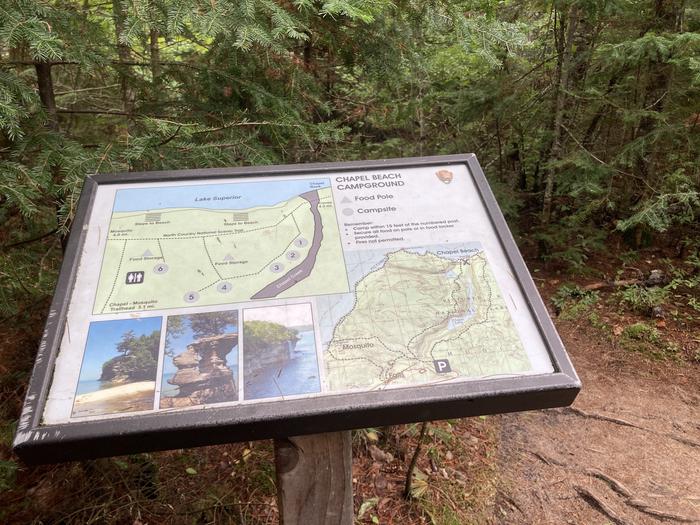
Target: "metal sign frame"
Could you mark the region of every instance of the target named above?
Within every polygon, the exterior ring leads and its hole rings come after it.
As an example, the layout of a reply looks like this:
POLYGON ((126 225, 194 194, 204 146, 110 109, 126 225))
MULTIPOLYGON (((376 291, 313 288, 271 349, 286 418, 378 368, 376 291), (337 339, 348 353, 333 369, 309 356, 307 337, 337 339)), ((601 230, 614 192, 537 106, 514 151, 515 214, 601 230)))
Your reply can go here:
POLYGON ((455 155, 364 161, 110 174, 89 175, 85 180, 57 285, 26 396, 14 443, 14 452, 28 464, 49 463, 114 455, 292 436, 369 427, 565 406, 571 404, 581 388, 581 383, 570 361, 474 154, 455 155), (187 410, 42 426, 41 420, 64 327, 79 260, 87 231, 87 224, 98 186, 120 183, 157 182, 303 174, 322 174, 327 172, 453 165, 464 164, 472 176, 490 220, 547 348, 555 372, 547 374, 421 385, 376 391, 324 395, 318 397, 223 407, 209 406, 203 410, 187 410))

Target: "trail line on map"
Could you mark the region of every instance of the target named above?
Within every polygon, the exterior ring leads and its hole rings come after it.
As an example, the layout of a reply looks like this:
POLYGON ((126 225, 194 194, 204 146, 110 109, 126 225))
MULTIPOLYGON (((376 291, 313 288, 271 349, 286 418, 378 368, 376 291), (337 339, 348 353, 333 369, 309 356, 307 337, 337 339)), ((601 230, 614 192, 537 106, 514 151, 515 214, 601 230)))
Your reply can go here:
MULTIPOLYGON (((151 237, 147 237, 129 238, 128 240, 134 241, 153 240, 157 240, 161 239, 165 241, 170 240, 186 240, 207 237, 217 237, 245 234, 257 231, 276 227, 282 223, 289 215, 285 215, 276 223, 246 230, 222 233, 217 232, 212 234, 202 235, 180 236, 175 238, 151 237)), ((305 205, 305 203, 301 203, 289 213, 291 214, 301 207, 305 205)), ((108 237, 107 241, 121 240, 121 238, 112 238, 108 237)), ((205 209, 199 211, 205 211, 209 212, 215 210, 205 209)))
POLYGON ((219 278, 219 280, 224 280, 213 261, 210 253, 207 246, 205 237, 201 237, 204 247, 204 249, 210 263, 216 274, 219 278))
POLYGON ((117 268, 110 292, 102 308, 101 313, 103 313, 109 302, 116 286, 117 281, 119 277, 119 274, 123 260, 124 255, 126 251, 126 247, 128 240, 124 238, 124 241, 117 268))
POLYGON ((288 272, 283 276, 269 284, 251 297, 251 299, 265 299, 275 297, 309 276, 314 267, 316 260, 323 238, 323 228, 321 216, 318 209, 319 203, 318 189, 298 195, 310 204, 311 210, 314 220, 314 232, 312 242, 306 257, 302 262, 288 272))

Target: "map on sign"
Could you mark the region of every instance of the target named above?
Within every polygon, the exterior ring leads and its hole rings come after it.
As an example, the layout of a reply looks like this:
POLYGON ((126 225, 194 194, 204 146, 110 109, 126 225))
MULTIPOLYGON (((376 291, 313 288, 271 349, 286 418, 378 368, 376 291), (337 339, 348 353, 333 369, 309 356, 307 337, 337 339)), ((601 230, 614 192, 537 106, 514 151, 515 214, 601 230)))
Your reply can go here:
POLYGON ((284 181, 118 190, 114 203, 93 313, 100 314, 214 304, 347 291, 341 246, 329 181, 322 179, 290 182, 284 181))
POLYGON ((355 252, 347 258, 348 270, 355 291, 351 296, 325 296, 317 299, 330 390, 374 389, 390 386, 445 381, 462 377, 478 377, 526 372, 532 367, 502 298, 483 249, 478 243, 380 251, 355 252))
POLYGON ((553 369, 545 344, 466 165, 451 165, 277 176, 99 184, 92 207, 52 383, 43 414, 45 425, 225 405, 229 406, 482 379, 551 373, 553 369))

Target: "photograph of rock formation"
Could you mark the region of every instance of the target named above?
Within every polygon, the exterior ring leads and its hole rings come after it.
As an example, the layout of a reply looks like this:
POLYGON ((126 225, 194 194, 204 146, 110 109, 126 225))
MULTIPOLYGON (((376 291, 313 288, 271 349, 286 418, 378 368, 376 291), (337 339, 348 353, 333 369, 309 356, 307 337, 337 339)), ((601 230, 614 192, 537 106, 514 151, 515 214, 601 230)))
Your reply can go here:
POLYGON ((168 317, 167 324, 163 370, 160 398, 160 408, 179 408, 234 401, 238 401, 238 310, 230 310, 168 317))
POLYGON ((244 399, 262 399, 320 392, 320 381, 312 315, 310 304, 295 304, 291 305, 245 309, 243 313, 243 329, 244 399))
POLYGON ((149 318, 101 321, 91 323, 89 330, 73 407, 72 416, 77 417, 148 410, 153 410, 154 401, 162 317, 151 317, 149 318))

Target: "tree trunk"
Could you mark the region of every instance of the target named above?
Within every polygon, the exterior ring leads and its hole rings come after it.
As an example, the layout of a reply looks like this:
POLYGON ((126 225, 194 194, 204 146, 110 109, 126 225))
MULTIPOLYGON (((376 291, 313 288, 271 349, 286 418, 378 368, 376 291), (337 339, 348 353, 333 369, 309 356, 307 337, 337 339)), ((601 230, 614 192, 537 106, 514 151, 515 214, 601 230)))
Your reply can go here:
POLYGON ((553 137, 545 179, 545 184, 541 222, 548 225, 551 219, 553 195, 557 168, 550 164, 562 159, 563 153, 563 128, 567 98, 566 90, 568 89, 571 64, 571 53, 573 41, 578 19, 578 8, 574 6, 569 6, 566 18, 561 15, 558 47, 557 74, 554 108, 553 129, 553 137))
MULTIPOLYGON (((46 124, 49 129, 54 132, 60 132, 59 126, 52 75, 51 64, 47 62, 35 62, 34 64, 37 77, 37 87, 42 105, 47 114, 48 119, 46 124)), ((61 212, 65 201, 60 191, 57 191, 61 186, 63 182, 61 175, 60 167, 53 164, 50 168, 53 186, 53 190, 51 197, 55 204, 55 212, 57 224, 60 228, 61 222, 61 212)), ((68 237, 66 233, 61 233, 59 238, 63 251, 66 248, 68 237)), ((66 224, 66 231, 70 224, 66 224)))
POLYGON ((149 41, 150 63, 152 78, 152 83, 153 89, 152 98, 157 101, 160 97, 161 73, 160 52, 158 39, 160 35, 157 29, 152 27, 150 30, 149 41))
POLYGON ((40 98, 42 105, 46 112, 48 117, 47 125, 52 131, 59 131, 58 123, 52 75, 51 64, 47 62, 34 62, 37 78, 37 85, 40 98))
MULTIPOLYGON (((126 13, 121 0, 112 0, 117 51, 119 59, 122 63, 131 61, 131 54, 129 46, 121 40, 125 32, 125 25, 126 13)), ((126 66, 118 66, 118 74, 120 78, 120 87, 123 109, 125 113, 130 117, 133 113, 133 106, 134 96, 130 88, 126 66)))

